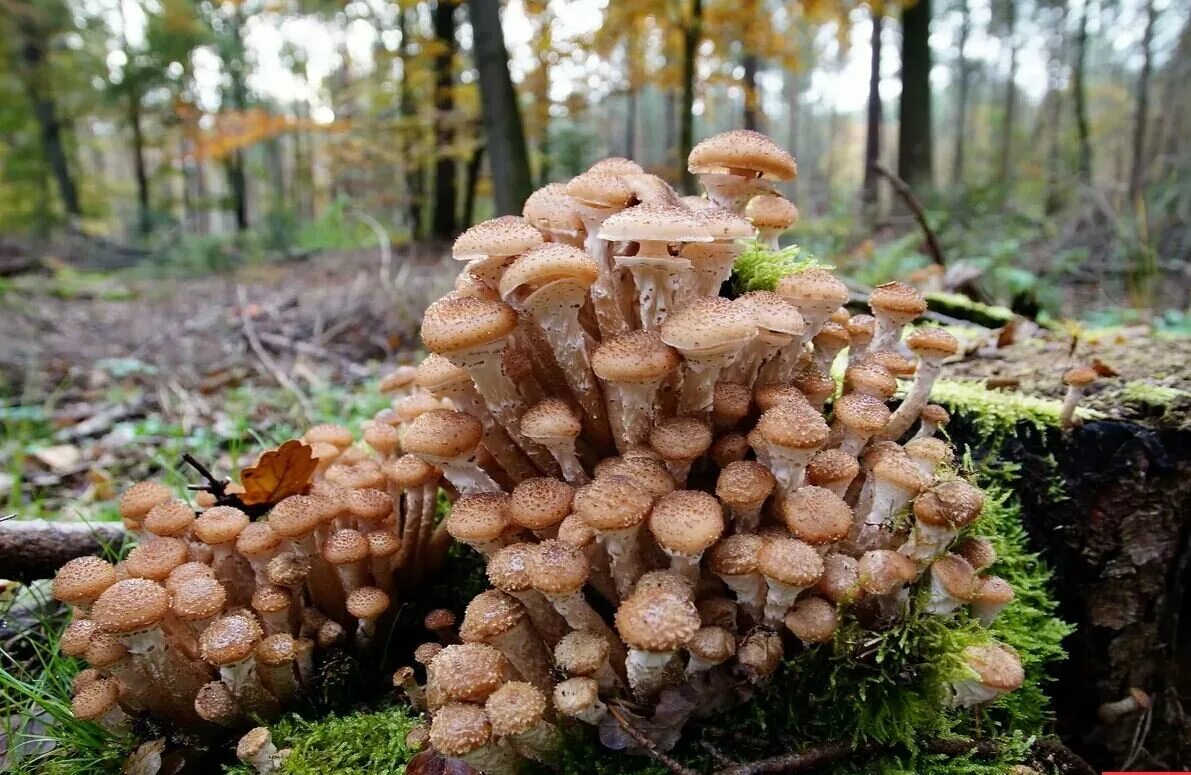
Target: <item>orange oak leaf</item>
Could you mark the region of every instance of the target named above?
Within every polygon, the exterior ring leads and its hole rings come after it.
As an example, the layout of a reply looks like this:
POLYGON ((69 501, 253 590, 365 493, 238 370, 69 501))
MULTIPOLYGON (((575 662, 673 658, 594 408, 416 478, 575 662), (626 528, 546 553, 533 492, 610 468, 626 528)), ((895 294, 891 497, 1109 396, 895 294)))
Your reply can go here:
POLYGON ((317 464, 311 447, 297 440, 289 440, 276 449, 263 453, 255 465, 241 470, 241 482, 244 490, 239 499, 246 505, 274 504, 289 496, 305 492, 309 486, 317 464))

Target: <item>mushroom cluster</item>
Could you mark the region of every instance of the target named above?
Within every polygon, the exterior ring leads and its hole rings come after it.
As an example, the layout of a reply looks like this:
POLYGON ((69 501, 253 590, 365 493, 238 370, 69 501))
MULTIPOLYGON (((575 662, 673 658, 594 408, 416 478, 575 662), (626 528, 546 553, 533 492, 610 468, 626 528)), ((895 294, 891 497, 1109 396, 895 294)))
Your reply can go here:
MULTIPOLYGON (((55 591, 81 613, 63 643, 116 683, 86 692, 88 717, 123 724, 93 701, 110 697, 126 711, 151 710, 229 724, 243 713, 268 714, 308 688, 311 652, 343 640, 368 643, 395 594, 435 571, 452 540, 481 555, 491 587, 468 603, 457 628, 451 612, 435 611, 425 624, 437 635, 393 675, 394 685, 432 718, 427 740, 439 752, 487 773, 514 772, 524 758, 550 762, 559 723, 592 724, 620 749, 636 745, 616 732, 627 713, 660 749, 672 746, 687 719, 745 701, 776 672, 786 653, 831 641, 844 620, 878 630, 907 615, 968 616, 988 625, 1013 598, 1012 588, 987 570, 997 561, 992 543, 968 530, 983 511, 984 493, 958 476, 952 447, 937 434, 950 418, 928 398, 944 361, 958 353, 957 340, 941 328, 911 326, 927 309, 922 293, 901 282, 881 285, 869 296, 869 315, 848 312, 849 289, 827 269, 811 267, 782 278, 772 291, 718 295, 749 239, 771 245, 799 216, 773 185, 796 176, 795 158, 757 131, 730 131, 698 143, 688 160, 707 197, 679 197, 667 183, 626 158, 607 158, 566 184, 550 184, 529 198, 522 217, 503 216, 474 226, 456 240, 452 255, 464 265, 452 291, 427 308, 420 333, 430 355, 382 381, 394 404, 365 425, 361 447, 343 427, 321 425, 305 434, 320 464, 311 492, 282 499, 259 522, 210 503, 198 515, 154 485, 139 485, 125 496, 124 514, 146 539, 119 568, 89 559, 64 567, 55 591), (441 490, 453 505, 437 525, 433 507, 441 490), (120 656, 93 660, 101 644, 120 656)), ((1021 660, 992 638, 965 651, 949 699, 956 707, 983 703, 1023 683, 1021 660)))

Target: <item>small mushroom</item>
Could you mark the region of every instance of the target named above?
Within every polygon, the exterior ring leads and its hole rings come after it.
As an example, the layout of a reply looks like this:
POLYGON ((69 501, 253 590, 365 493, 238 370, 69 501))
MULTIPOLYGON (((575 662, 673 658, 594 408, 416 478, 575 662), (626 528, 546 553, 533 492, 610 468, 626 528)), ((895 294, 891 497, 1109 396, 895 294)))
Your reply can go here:
POLYGON ((1097 372, 1091 366, 1077 366, 1067 371, 1063 376, 1063 382, 1068 387, 1060 411, 1060 423, 1063 428, 1070 428, 1080 424, 1081 420, 1075 414, 1076 407, 1088 389, 1096 380, 1098 376, 1097 372))

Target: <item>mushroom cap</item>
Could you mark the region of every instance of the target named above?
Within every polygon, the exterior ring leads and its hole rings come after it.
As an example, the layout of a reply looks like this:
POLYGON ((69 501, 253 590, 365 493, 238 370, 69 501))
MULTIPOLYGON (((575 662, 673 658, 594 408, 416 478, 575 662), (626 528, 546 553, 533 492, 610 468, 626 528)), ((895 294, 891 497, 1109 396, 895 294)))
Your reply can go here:
POLYGON ((326 443, 331 444, 342 450, 350 446, 354 440, 352 432, 349 428, 338 424, 326 423, 315 425, 309 428, 303 436, 304 441, 311 444, 318 443, 326 443))
POLYGON ((717 466, 724 467, 730 463, 743 460, 751 449, 747 437, 742 433, 733 431, 721 435, 714 441, 709 449, 708 454, 717 466))
MULTIPOLYGON (((754 392, 754 397, 759 409, 764 412, 782 403, 790 403, 796 408, 811 408, 807 396, 792 383, 769 383, 757 387, 754 392)), ((834 393, 834 382, 831 389, 834 393)))
POLYGON ((608 241, 630 241, 697 242, 712 241, 712 235, 695 213, 680 206, 655 202, 649 202, 627 208, 608 217, 600 227, 599 238, 608 241))
POLYGON ((705 421, 690 416, 681 416, 663 419, 657 422, 649 432, 649 445, 666 461, 686 461, 693 460, 706 452, 712 441, 711 429, 705 421))
POLYGON ((548 540, 538 544, 528 555, 528 569, 533 587, 544 594, 565 596, 581 590, 588 578, 590 571, 589 562, 581 550, 572 547, 557 540, 548 540))
POLYGON ((720 664, 726 661, 736 654, 736 638, 730 631, 723 627, 711 625, 702 627, 696 631, 686 644, 686 649, 691 653, 710 663, 720 664))
POLYGON ((680 203, 692 211, 697 211, 716 206, 707 198, 700 195, 686 195, 679 198, 680 203))
POLYGON ((465 642, 484 642, 508 632, 526 620, 528 615, 524 606, 515 598, 499 590, 487 590, 474 597, 467 606, 459 632, 460 638, 465 642))
POLYGON ((555 685, 552 698, 555 707, 563 716, 570 717, 578 716, 599 702, 599 686, 597 681, 588 677, 571 677, 555 685))
POLYGON ((280 666, 293 661, 296 656, 296 641, 290 633, 276 633, 262 639, 256 648, 256 661, 266 666, 280 666))
POLYGON ((581 249, 561 243, 543 243, 516 258, 501 277, 499 289, 501 297, 507 299, 524 286, 530 289, 537 289, 555 281, 567 280, 588 288, 597 279, 599 271, 597 263, 581 249))
POLYGON ((572 513, 559 522, 556 539, 571 548, 582 549, 595 542, 599 535, 581 516, 572 513))
POLYGON ((418 387, 422 388, 432 393, 439 393, 453 386, 470 383, 471 379, 466 370, 454 364, 442 356, 431 352, 417 367, 415 380, 418 387))
POLYGON ((879 549, 864 552, 858 560, 858 569, 861 588, 868 594, 879 595, 887 594, 914 580, 918 574, 917 567, 913 560, 893 550, 879 549))
POLYGON ((725 297, 698 297, 686 306, 673 313, 661 324, 660 331, 662 341, 680 351, 688 358, 694 355, 712 355, 730 352, 740 348, 755 335, 756 325, 749 310, 734 304, 725 297))
POLYGON ((790 300, 772 291, 761 290, 748 292, 735 299, 734 303, 746 307, 750 312, 754 322, 760 329, 794 337, 802 336, 805 328, 805 323, 800 311, 790 300))
POLYGON ((596 479, 617 476, 626 478, 636 487, 655 500, 675 490, 676 484, 669 471, 660 460, 643 456, 639 457, 613 457, 602 460, 595 468, 596 479))
POLYGON ((80 688, 75 694, 71 703, 72 713, 77 719, 87 721, 97 719, 101 717, 117 704, 120 692, 119 682, 113 678, 100 678, 80 688))
POLYGON ((737 533, 724 538, 711 549, 709 555, 709 565, 713 572, 722 576, 727 575, 732 576, 749 574, 757 572, 759 555, 765 540, 760 535, 749 533, 737 533))
POLYGON ((837 448, 818 451, 808 464, 806 471, 806 481, 812 485, 822 487, 851 481, 859 474, 860 466, 856 458, 837 448))
POLYGON ((576 630, 568 633, 560 639, 554 649, 554 661, 557 668, 568 676, 587 676, 596 672, 608 661, 610 653, 610 645, 604 636, 593 632, 576 630))
POLYGON ((389 493, 379 489, 365 488, 350 491, 345 497, 344 504, 348 512, 359 520, 367 522, 377 522, 393 514, 393 500, 389 493))
POLYGON ((813 267, 788 275, 779 280, 775 288, 776 293, 790 300, 800 307, 805 305, 838 307, 848 301, 849 295, 848 287, 826 269, 813 267))
POLYGON ((649 383, 659 381, 678 367, 681 359, 675 350, 663 342, 660 334, 656 331, 639 330, 620 335, 604 342, 595 350, 591 357, 592 370, 600 379, 614 383, 649 383))
POLYGON ((906 338, 906 344, 914 353, 925 360, 931 360, 940 361, 958 354, 960 350, 959 342, 956 337, 941 327, 933 326, 914 330, 906 338))
POLYGON ((322 547, 322 558, 332 564, 337 565, 361 562, 369 557, 369 543, 362 533, 353 529, 346 528, 337 530, 326 539, 322 547))
POLYGON ((873 395, 883 399, 887 399, 893 396, 897 389, 897 380, 889 370, 874 361, 864 361, 846 368, 844 386, 846 390, 873 395))
POLYGON ((860 591, 859 564, 858 560, 846 554, 831 553, 824 556, 824 572, 816 587, 816 591, 832 602, 837 604, 851 600, 860 591))
POLYGON ((777 405, 762 413, 755 428, 748 436, 755 448, 761 444, 771 444, 781 447, 800 450, 811 450, 819 448, 827 441, 830 431, 822 416, 808 407, 804 408, 786 403, 777 405))
POLYGON ((121 517, 139 522, 143 520, 153 508, 172 499, 173 495, 171 491, 163 485, 151 481, 137 482, 121 495, 118 509, 121 517))
POLYGON ((277 613, 288 609, 292 603, 293 597, 286 587, 270 583, 258 585, 252 595, 250 602, 252 609, 257 612, 263 614, 277 613))
POLYGON ((532 589, 531 579, 528 570, 529 557, 535 545, 527 543, 516 543, 501 548, 489 557, 486 566, 486 574, 489 581, 495 588, 505 592, 520 592, 532 589))
POLYGON ((875 363, 885 368, 896 378, 908 378, 914 376, 918 367, 915 361, 891 350, 879 350, 873 352, 865 353, 863 361, 875 363))
POLYGON ((419 487, 435 478, 441 474, 440 470, 413 454, 405 454, 385 466, 384 471, 386 478, 399 488, 408 489, 419 487))
POLYGON ((716 496, 729 507, 746 509, 760 506, 767 499, 774 489, 776 481, 771 472, 764 466, 754 461, 737 461, 728 464, 720 471, 716 484, 716 496))
POLYGON ((899 457, 906 458, 904 448, 896 442, 891 440, 878 440, 867 445, 862 452, 860 462, 863 469, 870 472, 879 461, 887 457, 899 457))
POLYGON ((178 499, 171 499, 153 507, 144 518, 143 527, 150 532, 158 536, 167 537, 176 537, 186 532, 191 526, 195 519, 194 509, 188 504, 178 499))
POLYGON ((198 576, 179 585, 172 597, 171 609, 175 616, 185 621, 197 621, 214 617, 222 611, 227 599, 227 593, 223 586, 214 579, 198 576))
POLYGON ((82 556, 68 561, 59 568, 52 583, 52 593, 54 598, 64 603, 74 605, 90 602, 118 581, 119 577, 113 565, 98 557, 90 556, 82 556))
POLYGON ((298 539, 310 534, 322 523, 335 515, 338 510, 331 502, 323 498, 314 496, 294 495, 286 498, 275 505, 269 515, 269 523, 280 536, 289 539, 298 539))
POLYGON ((983 509, 984 501, 984 494, 982 490, 962 480, 957 479, 938 484, 925 491, 914 500, 913 509, 915 516, 927 524, 955 528, 965 527, 979 517, 983 509))
POLYGON ((949 594, 953 597, 966 602, 971 601, 977 592, 977 578, 971 565, 962 557, 952 554, 946 554, 934 560, 930 567, 930 571, 933 579, 938 581, 949 594))
POLYGON ((908 441, 904 446, 906 453, 911 459, 923 461, 930 463, 932 469, 941 464, 950 464, 954 459, 954 451, 951 445, 945 441, 936 437, 920 437, 908 441))
POLYGON ((530 530, 546 530, 557 525, 571 512, 575 491, 574 487, 560 480, 549 477, 537 477, 522 481, 514 489, 506 504, 505 514, 513 523, 530 530))
POLYGON ((112 583, 95 601, 91 610, 91 618, 106 632, 118 635, 133 633, 148 629, 158 624, 168 614, 170 603, 170 594, 163 586, 152 580, 140 578, 131 578, 112 583))
POLYGON ((195 520, 191 528, 193 535, 203 542, 213 545, 234 542, 250 521, 249 516, 239 509, 231 506, 215 506, 201 513, 195 520))
POLYGON ((715 385, 713 391, 713 417, 718 427, 721 422, 728 427, 734 425, 748 415, 752 401, 752 392, 749 386, 739 382, 719 380, 715 385))
POLYGON ((454 352, 497 342, 511 334, 516 328, 518 319, 515 311, 503 302, 472 297, 442 298, 429 306, 424 314, 421 329, 421 336, 428 349, 439 354, 454 352))
POLYGON ((414 651, 414 658, 416 662, 426 667, 446 648, 443 644, 436 642, 429 642, 418 645, 414 651))
POLYGON ((206 683, 198 689, 194 702, 194 707, 197 714, 204 720, 216 723, 223 723, 235 718, 239 712, 238 704, 228 687, 221 681, 217 680, 206 683))
POLYGON ((452 248, 452 257, 457 261, 470 261, 492 257, 519 255, 544 242, 542 233, 521 216, 505 215, 475 224, 462 233, 454 242, 452 248))
POLYGON ((271 732, 265 727, 255 727, 241 737, 237 744, 236 751, 237 758, 246 762, 257 756, 272 743, 271 732))
POLYGON ((768 579, 794 586, 810 586, 819 580, 823 573, 822 557, 808 544, 794 537, 777 536, 764 539, 757 557, 757 569, 768 579))
POLYGON ((1070 369, 1064 373, 1063 378, 1064 384, 1075 387, 1086 387, 1095 381, 1098 375, 1094 368, 1085 365, 1081 365, 1070 369))
POLYGON ((876 321, 873 316, 865 314, 851 315, 845 324, 849 334, 851 342, 856 345, 867 345, 875 334, 875 327, 876 321))
POLYGON ((833 351, 838 351, 848 346, 850 342, 850 337, 845 326, 832 320, 826 320, 812 340, 816 350, 833 351))
POLYGON ((739 607, 734 599, 724 596, 715 596, 699 599, 696 604, 703 626, 717 626, 734 632, 737 627, 737 618, 739 607))
POLYGON ((965 558, 975 570, 982 571, 995 564, 998 559, 996 549, 990 540, 984 537, 976 536, 967 536, 959 541, 952 549, 955 553, 965 558))
POLYGON ((428 667, 428 685, 441 692, 446 702, 481 702, 506 681, 509 671, 506 659, 497 648, 479 643, 467 643, 448 646, 438 653, 428 667))
POLYGON ((200 635, 200 650, 203 660, 217 666, 225 666, 239 663, 253 654, 257 645, 262 638, 261 628, 254 617, 245 613, 234 613, 220 618, 211 623, 200 635))
POLYGON ((544 442, 574 440, 582 432, 582 421, 578 414, 561 398, 549 397, 530 407, 522 416, 520 426, 521 433, 528 438, 544 442))
POLYGON ((699 615, 692 601, 664 592, 636 592, 622 602, 615 615, 615 623, 620 636, 629 647, 645 651, 662 652, 672 651, 685 645, 701 626, 699 615))
POLYGON ((398 366, 392 371, 383 376, 378 387, 380 392, 386 394, 397 392, 407 388, 416 381, 417 369, 410 365, 404 364, 398 366))
POLYGON ((663 178, 650 173, 640 172, 638 173, 622 173, 621 177, 631 189, 639 202, 646 203, 663 203, 673 206, 681 206, 684 210, 689 209, 682 205, 677 193, 663 178))
POLYGON ((518 681, 510 681, 495 691, 485 701, 485 710, 490 721, 493 734, 498 736, 515 735, 529 731, 541 722, 547 709, 546 698, 539 689, 529 683, 518 681))
POLYGON ((752 173, 752 177, 781 181, 790 180, 797 175, 797 165, 793 156, 764 134, 751 130, 738 129, 719 133, 700 142, 691 150, 688 159, 689 171, 696 174, 733 174, 752 173))
POLYGON ((463 412, 445 409, 435 409, 419 416, 406 427, 402 440, 404 449, 413 454, 445 459, 451 459, 472 453, 482 440, 483 427, 480 421, 463 412))
POLYGON ((497 540, 509 525, 508 506, 511 497, 503 492, 497 493, 481 493, 461 496, 457 499, 445 521, 446 528, 452 537, 465 543, 486 542, 497 540))
POLYGON ((604 158, 592 164, 588 171, 591 172, 597 172, 621 176, 625 175, 642 174, 645 170, 636 162, 623 157, 614 156, 604 158))
POLYGON ((774 632, 763 629, 756 629, 742 639, 737 650, 737 662, 758 677, 772 674, 781 663, 784 653, 781 636, 774 632))
POLYGON ((999 643, 991 642, 986 644, 968 646, 963 652, 964 661, 980 678, 981 682, 987 686, 1003 691, 1011 691, 1020 687, 1024 681, 1024 671, 1020 658, 1008 647, 999 643))
POLYGON ((704 492, 689 490, 678 490, 663 497, 655 504, 649 518, 649 529, 656 541, 664 550, 686 556, 698 556, 720 538, 724 529, 723 508, 716 498, 704 492))
POLYGON ((977 577, 973 601, 985 604, 1003 605, 1012 602, 1016 596, 1012 587, 1005 579, 998 576, 987 576, 983 577, 977 577))
POLYGON ((499 257, 477 258, 466 263, 463 270, 458 274, 454 282, 452 295, 456 297, 472 297, 489 301, 500 301, 499 292, 495 285, 480 273, 502 272, 506 267, 510 257, 499 257))
POLYGON ((349 613, 358 619, 366 619, 378 617, 388 609, 390 604, 390 596, 380 588, 367 586, 362 586, 352 591, 347 597, 346 606, 349 613))
POLYGON ((391 557, 401 549, 401 539, 394 529, 382 528, 368 532, 365 536, 369 545, 369 555, 373 558, 391 557))
POLYGON ((894 281, 879 285, 872 290, 869 297, 869 305, 874 315, 887 314, 899 317, 916 318, 926 311, 927 306, 925 298, 921 291, 903 282, 894 281))
POLYGON ((838 626, 838 621, 835 606, 823 598, 811 596, 799 599, 784 615, 784 624, 788 630, 805 643, 823 643, 831 640, 838 626))
POLYGON ((129 654, 128 648, 113 635, 101 630, 93 634, 85 652, 84 657, 88 664, 98 669, 105 670, 124 660, 129 654))
POLYGON ((745 215, 757 228, 778 229, 787 229, 793 226, 799 220, 799 212, 796 206, 780 194, 761 194, 750 199, 745 208, 745 215))
POLYGON ((701 221, 717 242, 713 243, 686 243, 680 254, 689 260, 696 266, 706 263, 732 262, 740 251, 740 247, 731 243, 735 240, 755 238, 756 230, 748 220, 737 215, 731 211, 709 202, 707 207, 693 211, 697 219, 701 221))
POLYGON ((945 408, 936 404, 928 404, 920 414, 920 418, 924 421, 933 423, 939 426, 945 426, 950 420, 950 416, 945 408))
POLYGON ((214 579, 216 574, 209 564, 197 561, 190 561, 179 566, 172 571, 164 583, 165 587, 171 594, 175 592, 178 586, 191 578, 202 577, 214 579))
POLYGON ((853 510, 844 500, 829 489, 812 485, 806 485, 791 493, 782 504, 783 515, 788 528, 795 537, 813 546, 819 546, 843 540, 849 535, 854 519, 853 510))
POLYGON ((429 394, 416 393, 405 397, 393 403, 393 408, 400 421, 404 423, 410 422, 422 414, 432 410, 445 408, 440 400, 429 394))
POLYGON ((837 399, 833 406, 834 415, 847 429, 866 435, 872 435, 882 430, 889 421, 891 414, 889 409, 881 399, 867 394, 854 392, 846 394, 837 399))
POLYGON ((653 498, 635 485, 628 477, 617 475, 607 475, 599 477, 575 492, 572 508, 586 523, 599 532, 615 531, 633 527, 643 522, 653 504, 653 498))
POLYGON ((249 558, 262 557, 274 551, 280 546, 282 538, 276 531, 269 522, 265 521, 250 522, 237 537, 235 545, 237 552, 249 558))
POLYGON ((425 628, 432 631, 447 630, 452 630, 455 626, 457 619, 453 611, 447 608, 436 608, 427 612, 423 620, 423 624, 425 628))
POLYGON ((430 731, 430 741, 433 748, 445 756, 452 757, 462 756, 488 744, 492 738, 492 728, 488 717, 482 706, 464 703, 449 703, 439 708, 433 715, 430 731))
POLYGON ((583 223, 576 209, 574 200, 566 194, 566 185, 561 183, 550 183, 530 194, 523 207, 522 216, 531 224, 541 231, 559 233, 573 236, 583 231, 583 223))
POLYGON ((634 198, 634 192, 619 175, 595 170, 590 170, 573 178, 566 184, 565 193, 582 206, 604 209, 618 209, 627 206, 634 198))
POLYGON ((189 560, 189 548, 184 540, 168 537, 155 537, 134 547, 123 564, 125 572, 132 577, 148 578, 160 582, 165 580, 173 569, 189 560))
POLYGON ((877 482, 885 482, 902 489, 917 493, 929 486, 931 478, 925 474, 903 453, 886 455, 878 459, 872 466, 872 473, 877 482))
POLYGON ((790 383, 807 398, 808 402, 813 401, 820 405, 834 394, 836 389, 836 383, 831 376, 816 366, 812 365, 795 374, 790 383))
POLYGON ((388 456, 400 446, 400 436, 397 428, 389 424, 373 420, 366 423, 363 432, 363 440, 377 452, 384 456, 388 456))
POLYGON ((99 627, 94 621, 87 619, 75 618, 67 625, 59 639, 59 648, 66 657, 80 657, 85 654, 90 644, 92 636, 99 631, 99 627))
POLYGON ((659 569, 646 572, 638 579, 633 588, 633 594, 647 594, 660 593, 672 595, 685 599, 693 599, 694 590, 690 579, 672 570, 666 569, 659 569))
POLYGON ((305 582, 309 574, 310 568, 310 561, 302 555, 290 552, 286 552, 278 555, 269 561, 266 567, 266 575, 270 583, 293 588, 299 586, 305 582))

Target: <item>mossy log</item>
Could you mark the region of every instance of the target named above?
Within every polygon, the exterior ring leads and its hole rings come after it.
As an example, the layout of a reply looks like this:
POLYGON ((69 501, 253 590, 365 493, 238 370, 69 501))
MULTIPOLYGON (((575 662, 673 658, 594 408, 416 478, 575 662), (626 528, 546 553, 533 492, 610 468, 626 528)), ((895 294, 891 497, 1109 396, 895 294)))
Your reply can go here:
POLYGON ((1057 422, 1062 371, 1069 362, 1066 343, 1036 341, 1001 350, 994 358, 961 362, 950 372, 962 380, 943 384, 935 397, 954 414, 949 434, 961 446, 968 445, 976 459, 990 467, 1020 466, 1016 491, 1033 548, 1055 569, 1054 585, 1062 617, 1077 627, 1065 643, 1069 655, 1051 686, 1058 731, 1070 746, 1100 769, 1134 768, 1164 770, 1191 769, 1191 723, 1184 709, 1191 707, 1191 654, 1187 590, 1191 580, 1191 419, 1188 413, 1186 342, 1106 343, 1091 346, 1082 356, 1098 358, 1120 374, 1103 381, 1088 402, 1088 416, 1078 428, 1062 430, 1057 422), (1128 697, 1132 688, 1143 689, 1153 706, 1104 722, 1097 713, 1101 705, 1128 697), (1010 391, 986 389, 988 379, 1017 386, 1010 391))

